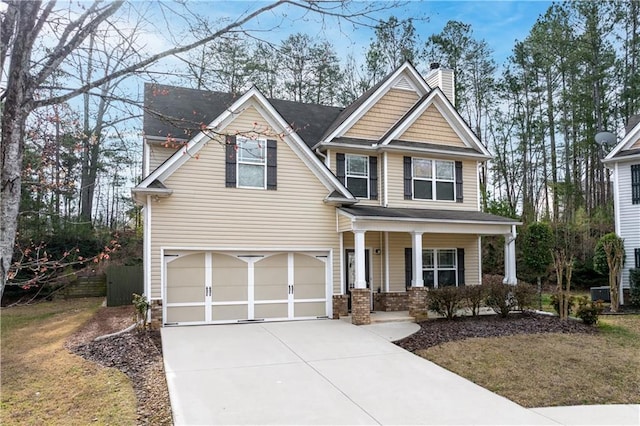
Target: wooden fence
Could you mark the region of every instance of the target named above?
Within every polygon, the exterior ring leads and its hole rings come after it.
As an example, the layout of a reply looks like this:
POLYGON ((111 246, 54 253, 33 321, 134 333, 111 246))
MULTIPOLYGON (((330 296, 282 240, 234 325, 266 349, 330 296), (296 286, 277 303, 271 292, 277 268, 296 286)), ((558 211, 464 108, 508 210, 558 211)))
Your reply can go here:
POLYGON ((107 306, 118 306, 127 305, 132 303, 132 293, 142 294, 144 290, 143 275, 143 269, 142 265, 136 265, 132 266, 108 266, 106 275, 107 279, 107 306))

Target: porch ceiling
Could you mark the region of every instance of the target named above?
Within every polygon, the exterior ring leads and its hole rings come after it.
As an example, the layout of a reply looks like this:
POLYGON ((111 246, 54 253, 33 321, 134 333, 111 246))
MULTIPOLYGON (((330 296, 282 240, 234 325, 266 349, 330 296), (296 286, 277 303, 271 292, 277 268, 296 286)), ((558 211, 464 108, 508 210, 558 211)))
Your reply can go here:
POLYGON ((356 206, 338 207, 338 213, 350 219, 348 229, 340 229, 340 231, 352 231, 356 230, 373 231, 408 232, 441 233, 472 234, 484 235, 511 234, 513 225, 521 225, 521 222, 508 218, 476 211, 420 209, 412 208, 392 208, 377 206, 356 206))

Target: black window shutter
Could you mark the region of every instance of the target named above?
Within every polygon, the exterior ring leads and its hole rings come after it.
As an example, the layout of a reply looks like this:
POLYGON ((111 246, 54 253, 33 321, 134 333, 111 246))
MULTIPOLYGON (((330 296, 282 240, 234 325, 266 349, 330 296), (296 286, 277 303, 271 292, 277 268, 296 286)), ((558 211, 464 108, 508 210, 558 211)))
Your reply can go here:
POLYGON ((267 143, 267 190, 277 190, 277 140, 268 140, 267 143))
POLYGON ((640 164, 631 165, 631 178, 632 184, 631 182, 632 190, 632 204, 640 204, 640 164))
POLYGON ((634 251, 635 257, 635 268, 640 268, 640 248, 636 248, 634 251))
POLYGON ((463 176, 462 161, 455 161, 455 173, 456 195, 456 203, 463 203, 463 176))
POLYGON ((457 256, 458 282, 458 286, 465 286, 465 262, 464 249, 462 248, 458 248, 457 251, 457 256))
POLYGON ((369 159, 369 198, 373 200, 378 200, 378 182, 377 175, 378 177, 377 168, 377 156, 370 156, 369 159))
POLYGON ((345 175, 345 155, 342 153, 337 153, 336 156, 336 171, 337 177, 342 184, 346 186, 345 175))
POLYGON ((225 171, 226 187, 236 187, 236 160, 237 156, 236 145, 236 137, 228 135, 226 138, 225 164, 226 168, 225 171))
POLYGON ((411 287, 412 275, 412 248, 405 248, 405 284, 406 288, 407 288, 411 287))
POLYGON ((412 158, 405 156, 404 159, 404 199, 412 199, 412 158))

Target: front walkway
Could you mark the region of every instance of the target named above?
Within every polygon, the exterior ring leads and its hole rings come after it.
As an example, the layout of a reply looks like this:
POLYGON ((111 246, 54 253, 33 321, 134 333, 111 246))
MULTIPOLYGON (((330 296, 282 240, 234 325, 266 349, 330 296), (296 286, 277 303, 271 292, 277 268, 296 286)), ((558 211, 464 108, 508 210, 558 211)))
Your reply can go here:
POLYGON ((390 343, 387 339, 402 337, 402 326, 394 323, 357 327, 343 321, 318 320, 291 322, 162 328, 162 336, 165 365, 175 424, 500 424, 558 424, 546 416, 524 408, 390 343))

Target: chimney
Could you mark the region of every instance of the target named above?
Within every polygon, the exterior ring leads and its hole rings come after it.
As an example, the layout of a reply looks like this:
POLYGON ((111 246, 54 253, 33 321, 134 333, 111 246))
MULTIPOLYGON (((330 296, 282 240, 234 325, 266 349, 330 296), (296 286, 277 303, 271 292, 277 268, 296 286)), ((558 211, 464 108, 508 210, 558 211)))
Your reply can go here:
POLYGON ((430 70, 426 76, 425 79, 428 85, 432 88, 439 87, 450 102, 455 106, 455 94, 454 73, 452 69, 440 68, 440 63, 434 62, 430 64, 430 70))

